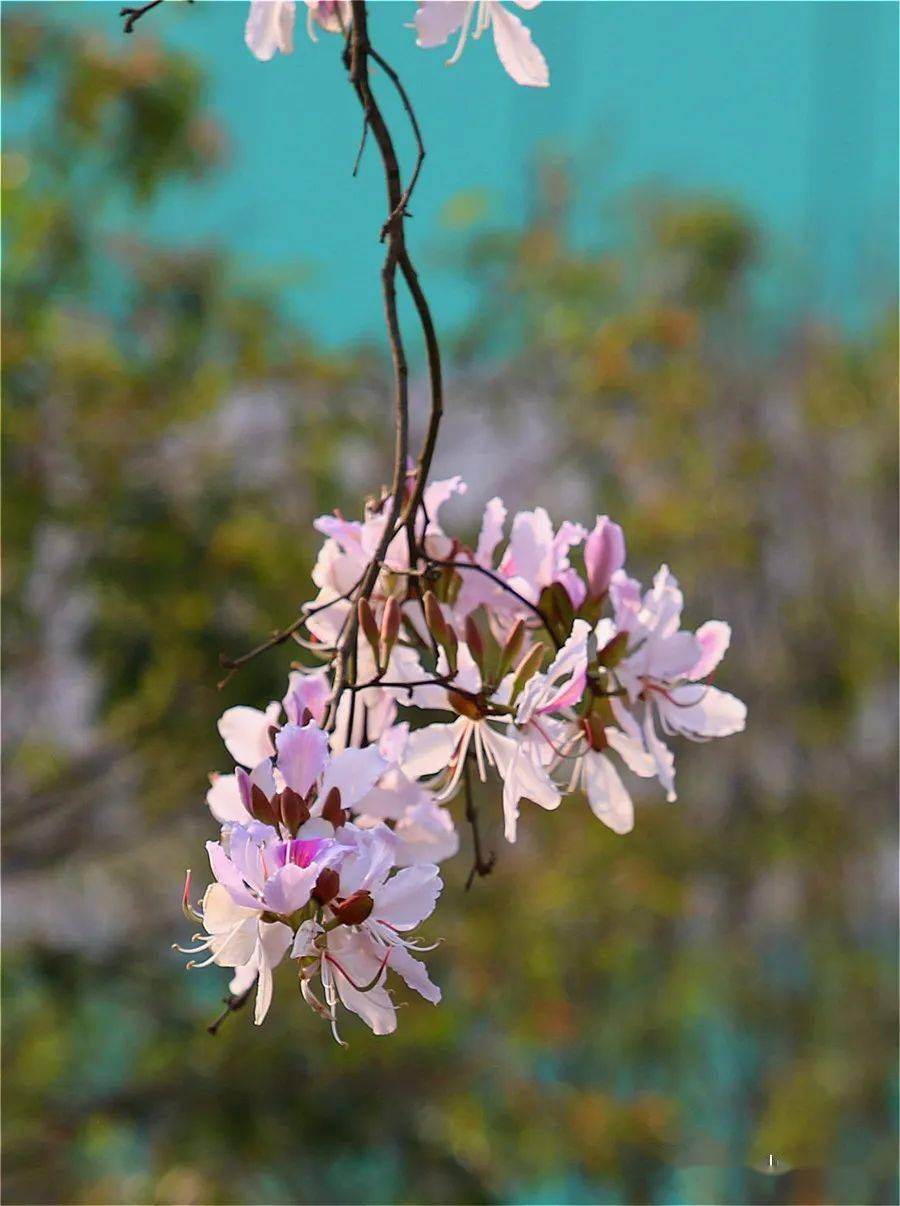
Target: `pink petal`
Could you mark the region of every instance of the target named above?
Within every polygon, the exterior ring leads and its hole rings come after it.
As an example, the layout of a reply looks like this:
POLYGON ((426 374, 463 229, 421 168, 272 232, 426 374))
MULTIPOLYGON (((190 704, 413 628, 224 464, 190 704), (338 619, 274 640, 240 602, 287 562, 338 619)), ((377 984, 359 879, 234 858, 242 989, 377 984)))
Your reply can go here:
POLYGON ((492 2, 492 18, 495 46, 502 65, 514 81, 523 86, 544 87, 549 86, 549 70, 544 56, 532 41, 531 33, 515 15, 502 8, 498 1, 492 2))

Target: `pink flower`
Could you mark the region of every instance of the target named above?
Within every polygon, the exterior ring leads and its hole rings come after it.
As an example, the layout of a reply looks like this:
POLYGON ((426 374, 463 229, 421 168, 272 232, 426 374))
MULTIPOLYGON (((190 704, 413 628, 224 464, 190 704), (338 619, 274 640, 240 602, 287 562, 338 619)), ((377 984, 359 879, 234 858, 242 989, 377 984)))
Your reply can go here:
POLYGON ((608 516, 600 516, 597 520, 594 528, 588 536, 585 545, 584 554, 588 585, 588 597, 592 600, 600 600, 607 592, 614 574, 622 569, 625 561, 625 542, 621 527, 610 520, 608 516))
MULTIPOLYGON (((498 0, 427 0, 422 0, 414 18, 418 45, 426 49, 445 44, 452 34, 461 29, 459 42, 447 65, 457 62, 466 43, 474 15, 475 26, 472 36, 477 40, 488 27, 492 27, 496 51, 503 66, 514 81, 521 85, 536 87, 549 86, 549 70, 545 59, 533 42, 530 32, 517 16, 506 10, 498 0)), ((515 0, 519 8, 534 9, 541 0, 515 0)))

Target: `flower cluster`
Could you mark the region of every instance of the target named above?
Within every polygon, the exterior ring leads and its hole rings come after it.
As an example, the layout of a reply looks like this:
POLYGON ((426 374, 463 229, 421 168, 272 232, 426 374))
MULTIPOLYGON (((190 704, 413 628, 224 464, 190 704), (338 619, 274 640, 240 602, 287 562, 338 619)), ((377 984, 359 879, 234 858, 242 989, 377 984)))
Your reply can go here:
MULTIPOLYGON (((514 81, 524 86, 543 87, 549 86, 549 69, 541 52, 534 44, 529 30, 515 14, 507 10, 499 0, 421 0, 415 13, 413 26, 419 47, 432 48, 446 44, 452 35, 458 35, 457 47, 447 61, 450 66, 458 61, 469 37, 478 39, 488 28, 492 30, 495 48, 502 65, 514 81)), ((292 53, 296 15, 295 0, 251 0, 245 35, 246 45, 259 60, 268 61, 278 52, 292 53)), ((308 35, 316 42, 318 29, 346 35, 352 20, 351 0, 306 0, 308 35)), ((536 8, 541 0, 513 0, 521 9, 536 8)))
POLYGON ((406 505, 395 520, 390 497, 372 499, 362 520, 323 516, 314 525, 325 538, 312 575, 318 594, 305 606, 293 636, 319 666, 294 665, 283 700, 265 708, 233 707, 219 721, 220 734, 236 766, 232 773, 213 776, 207 800, 222 836, 207 846, 214 881, 195 910, 186 885, 184 908, 204 926, 191 953, 209 952, 204 960, 235 969, 231 989, 236 996, 256 989, 256 1022, 262 1022, 272 996, 272 969, 286 958, 294 962, 302 997, 335 1026, 338 1003, 358 1015, 378 1034, 395 1029, 395 1010, 387 985, 395 974, 431 1002, 440 1000, 408 935, 431 914, 441 889, 438 865, 460 848, 450 805, 462 793, 472 821, 471 779, 497 783, 507 841, 515 842, 523 800, 555 810, 567 793, 582 792, 595 816, 618 835, 634 827, 634 805, 621 771, 658 781, 669 800, 675 800, 674 735, 698 741, 735 734, 745 726, 745 705, 709 682, 731 639, 727 623, 710 621, 693 631, 681 627, 683 596, 668 567, 661 567, 648 590, 626 572, 623 530, 604 515, 589 529, 567 520, 556 529, 544 509, 518 512, 509 524, 500 498, 487 503, 475 548, 447 535, 439 521, 443 505, 466 489, 458 477, 428 485, 410 516, 416 474, 410 474, 406 505))

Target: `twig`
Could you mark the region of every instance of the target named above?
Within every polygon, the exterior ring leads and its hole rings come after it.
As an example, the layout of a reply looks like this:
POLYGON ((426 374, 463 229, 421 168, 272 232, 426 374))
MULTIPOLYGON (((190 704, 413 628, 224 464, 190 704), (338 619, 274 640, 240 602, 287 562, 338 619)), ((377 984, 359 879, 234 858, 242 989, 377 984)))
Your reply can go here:
POLYGON ((479 573, 487 577, 504 590, 515 598, 538 618, 550 636, 557 650, 562 647, 562 643, 557 636, 547 617, 538 605, 533 603, 514 588, 504 579, 493 571, 475 562, 445 560, 441 560, 429 557, 428 561, 432 565, 460 570, 471 570, 479 573))
POLYGON ((248 1001, 256 985, 256 979, 244 992, 238 994, 230 994, 225 1000, 226 1009, 207 1027, 208 1034, 215 1036, 223 1023, 229 1015, 240 1010, 248 1001))
POLYGON ((463 765, 463 779, 466 805, 465 810, 465 816, 471 828, 473 843, 473 864, 466 882, 465 891, 470 890, 476 876, 485 878, 492 870, 496 861, 496 854, 492 851, 485 859, 483 851, 479 819, 479 815, 472 788, 468 757, 463 765))
POLYGON ((410 121, 416 143, 417 153, 416 163, 409 181, 402 193, 396 207, 389 216, 382 228, 381 237, 382 241, 386 238, 391 225, 397 218, 410 216, 407 210, 408 203, 416 186, 426 155, 426 151, 416 115, 406 90, 396 72, 376 50, 370 46, 369 55, 383 70, 395 87, 410 121))
POLYGON ((124 33, 129 34, 133 32, 135 23, 139 20, 147 13, 158 6, 163 0, 147 0, 147 2, 138 6, 126 6, 121 8, 118 15, 125 18, 125 22, 123 28, 124 33))

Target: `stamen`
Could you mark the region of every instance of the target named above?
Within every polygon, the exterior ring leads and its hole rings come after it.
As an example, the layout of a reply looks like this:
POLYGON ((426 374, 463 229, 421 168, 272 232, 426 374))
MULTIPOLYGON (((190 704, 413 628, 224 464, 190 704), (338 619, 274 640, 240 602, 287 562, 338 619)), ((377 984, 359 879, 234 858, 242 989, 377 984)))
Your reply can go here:
POLYGON ((356 990, 365 993, 370 991, 376 987, 387 964, 391 953, 390 946, 386 951, 384 958, 371 981, 367 984, 363 986, 356 983, 346 970, 330 953, 326 951, 324 957, 329 963, 333 964, 356 990))
POLYGON ((459 40, 456 49, 451 57, 446 62, 446 66, 451 66, 458 62, 466 43, 471 22, 473 10, 475 6, 475 0, 469 0, 459 40))

